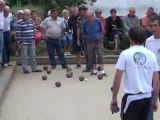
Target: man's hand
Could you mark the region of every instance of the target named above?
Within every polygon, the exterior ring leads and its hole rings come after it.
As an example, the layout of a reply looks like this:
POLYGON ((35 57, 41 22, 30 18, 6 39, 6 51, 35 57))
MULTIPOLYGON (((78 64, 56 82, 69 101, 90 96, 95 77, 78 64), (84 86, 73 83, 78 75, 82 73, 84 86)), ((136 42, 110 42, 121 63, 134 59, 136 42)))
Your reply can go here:
POLYGON ((21 42, 19 45, 19 49, 22 49, 23 45, 21 42))
POLYGON ((49 38, 44 34, 43 33, 42 39, 46 40, 47 39, 49 38))
POLYGON ((158 108, 158 103, 157 102, 153 102, 152 105, 152 110, 153 112, 157 112, 158 108))
POLYGON ((80 40, 77 40, 77 45, 80 46, 80 40))
POLYGON ((118 103, 116 99, 112 99, 110 106, 110 111, 111 109, 112 114, 115 113, 119 112, 119 110, 118 103))

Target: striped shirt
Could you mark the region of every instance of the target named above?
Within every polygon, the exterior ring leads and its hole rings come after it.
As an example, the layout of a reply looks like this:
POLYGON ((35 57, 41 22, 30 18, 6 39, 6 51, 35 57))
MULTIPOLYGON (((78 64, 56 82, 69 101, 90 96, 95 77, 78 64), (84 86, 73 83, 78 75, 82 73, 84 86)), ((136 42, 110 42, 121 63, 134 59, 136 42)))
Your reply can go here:
POLYGON ((33 22, 31 19, 27 20, 22 19, 18 21, 16 25, 16 38, 19 44, 33 44, 35 40, 35 37, 36 33, 35 35, 36 30, 33 22))

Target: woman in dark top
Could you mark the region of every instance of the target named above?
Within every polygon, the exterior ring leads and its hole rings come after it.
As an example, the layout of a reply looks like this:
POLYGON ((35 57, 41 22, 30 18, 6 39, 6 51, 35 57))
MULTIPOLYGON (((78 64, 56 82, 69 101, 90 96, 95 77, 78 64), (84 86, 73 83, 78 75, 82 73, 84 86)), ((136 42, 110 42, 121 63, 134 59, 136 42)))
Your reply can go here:
POLYGON ((116 9, 111 9, 110 12, 111 16, 107 18, 107 28, 106 26, 107 30, 106 29, 107 33, 107 38, 109 39, 109 43, 114 44, 115 48, 115 54, 118 54, 119 47, 121 36, 122 38, 123 27, 123 23, 120 17, 116 15, 117 11, 116 13, 116 9))

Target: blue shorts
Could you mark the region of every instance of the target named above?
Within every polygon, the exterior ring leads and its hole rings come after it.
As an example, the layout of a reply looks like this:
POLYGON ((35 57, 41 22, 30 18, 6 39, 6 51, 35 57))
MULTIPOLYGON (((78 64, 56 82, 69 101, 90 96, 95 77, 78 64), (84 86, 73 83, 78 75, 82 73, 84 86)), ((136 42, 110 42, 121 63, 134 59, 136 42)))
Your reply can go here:
POLYGON ((63 46, 66 47, 71 47, 73 42, 72 35, 73 34, 66 34, 66 35, 63 40, 63 46))

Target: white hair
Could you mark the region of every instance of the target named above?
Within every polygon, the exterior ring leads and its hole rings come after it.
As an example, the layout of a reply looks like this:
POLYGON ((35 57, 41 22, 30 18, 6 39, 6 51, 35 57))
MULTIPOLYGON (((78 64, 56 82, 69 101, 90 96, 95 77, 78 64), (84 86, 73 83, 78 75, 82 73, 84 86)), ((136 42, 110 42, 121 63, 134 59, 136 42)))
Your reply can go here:
POLYGON ((28 9, 26 9, 22 12, 25 13, 31 14, 31 11, 28 9))
POLYGON ((48 16, 52 15, 51 14, 51 10, 48 11, 48 16))
POLYGON ((10 10, 10 7, 9 6, 5 6, 5 9, 10 10))
POLYGON ((5 1, 4 0, 0 0, 0 4, 1 4, 5 5, 5 1))
POLYGON ((62 12, 62 15, 67 14, 69 17, 69 11, 66 9, 65 8, 62 12))
POLYGON ((18 9, 17 14, 22 13, 22 15, 24 11, 23 10, 19 10, 18 9))

